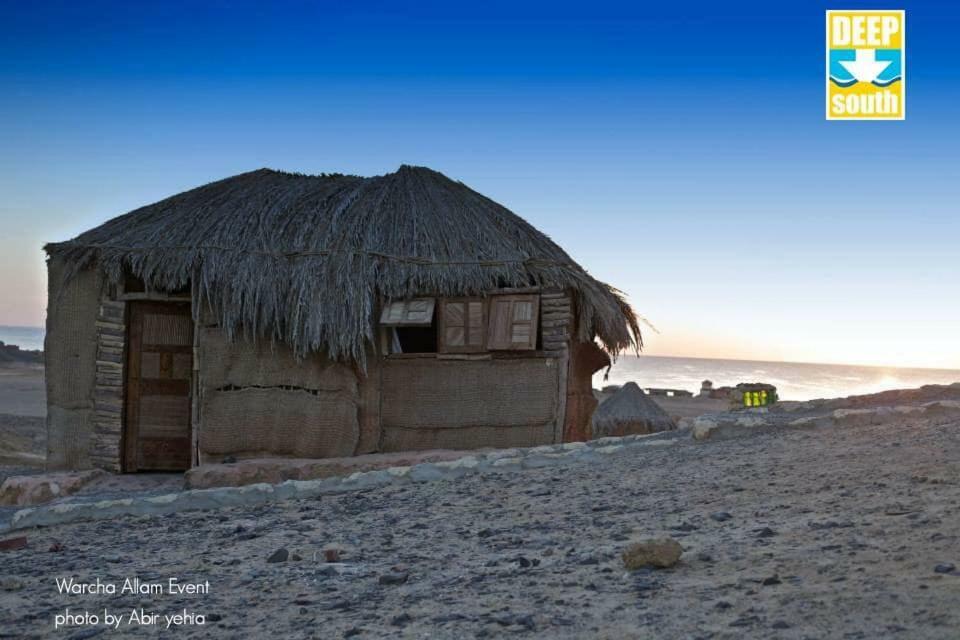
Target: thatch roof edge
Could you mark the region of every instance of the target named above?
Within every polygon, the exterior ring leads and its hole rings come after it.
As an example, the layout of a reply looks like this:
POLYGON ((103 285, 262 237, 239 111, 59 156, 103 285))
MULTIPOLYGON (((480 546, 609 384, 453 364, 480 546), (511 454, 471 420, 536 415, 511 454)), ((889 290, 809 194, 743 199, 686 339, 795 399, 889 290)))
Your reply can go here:
POLYGON ((578 340, 591 341, 596 336, 611 355, 643 346, 637 318, 621 292, 593 278, 545 235, 505 208, 460 184, 426 168, 402 167, 398 172, 373 179, 334 175, 317 177, 259 170, 205 185, 120 216, 69 241, 45 245, 48 256, 65 261, 64 279, 95 265, 116 285, 131 273, 156 290, 176 290, 191 283, 196 306, 208 305, 229 335, 264 336, 291 344, 299 355, 323 350, 334 358, 364 361, 367 343, 373 343, 374 311, 380 300, 408 298, 426 292, 442 296, 487 295, 503 287, 538 287, 573 291, 578 311, 578 340))

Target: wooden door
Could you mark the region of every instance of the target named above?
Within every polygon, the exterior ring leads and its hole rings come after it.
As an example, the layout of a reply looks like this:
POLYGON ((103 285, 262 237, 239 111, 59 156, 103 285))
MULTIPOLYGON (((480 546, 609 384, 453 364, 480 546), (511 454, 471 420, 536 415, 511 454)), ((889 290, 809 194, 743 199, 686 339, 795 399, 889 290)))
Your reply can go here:
POLYGON ((124 471, 164 470, 187 470, 191 463, 191 401, 193 326, 189 303, 143 302, 129 302, 124 443, 124 471))

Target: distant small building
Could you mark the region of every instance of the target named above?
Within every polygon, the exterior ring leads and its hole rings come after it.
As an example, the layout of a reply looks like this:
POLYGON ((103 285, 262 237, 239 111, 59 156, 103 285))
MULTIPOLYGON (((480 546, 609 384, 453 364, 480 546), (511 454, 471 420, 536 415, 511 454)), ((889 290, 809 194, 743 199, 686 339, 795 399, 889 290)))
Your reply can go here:
POLYGON ((736 386, 734 391, 731 395, 731 404, 740 407, 752 408, 755 407, 763 407, 771 405, 778 401, 777 390, 775 386, 767 383, 741 383, 736 386))

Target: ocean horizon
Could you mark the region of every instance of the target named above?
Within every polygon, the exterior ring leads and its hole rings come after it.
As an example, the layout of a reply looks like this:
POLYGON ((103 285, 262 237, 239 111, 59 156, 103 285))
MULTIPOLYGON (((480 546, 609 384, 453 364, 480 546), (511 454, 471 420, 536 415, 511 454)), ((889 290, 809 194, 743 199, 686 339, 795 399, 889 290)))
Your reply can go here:
POLYGON ((0 325, 0 341, 7 345, 14 345, 19 347, 23 350, 43 350, 45 331, 44 327, 14 326, 10 326, 0 325))
MULTIPOLYGON (((641 387, 682 389, 697 394, 703 380, 711 380, 715 386, 733 386, 742 382, 765 382, 776 386, 781 400, 806 400, 872 393, 894 389, 918 387, 927 384, 949 384, 960 381, 960 370, 766 361, 639 355, 622 355, 612 367, 605 381, 603 370, 595 375, 593 381, 595 387, 634 381, 641 387)), ((27 350, 43 350, 44 327, 0 326, 0 342, 27 350)))
POLYGON ((875 393, 893 389, 912 388, 930 384, 951 384, 960 381, 960 370, 857 365, 675 357, 622 355, 610 370, 608 379, 604 379, 605 369, 594 376, 594 387, 635 381, 640 387, 682 389, 698 394, 702 381, 710 380, 715 387, 730 386, 745 382, 762 382, 776 385, 781 400, 806 400, 875 393))

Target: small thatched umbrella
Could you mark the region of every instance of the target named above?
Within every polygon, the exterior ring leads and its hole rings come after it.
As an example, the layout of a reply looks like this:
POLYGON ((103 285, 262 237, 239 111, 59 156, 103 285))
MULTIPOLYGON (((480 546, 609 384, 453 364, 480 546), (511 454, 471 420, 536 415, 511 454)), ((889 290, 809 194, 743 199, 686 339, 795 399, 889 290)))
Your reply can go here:
POLYGON ((676 425, 669 415, 641 390, 635 382, 628 382, 595 410, 592 420, 593 438, 639 434, 644 434, 677 429, 676 425))

